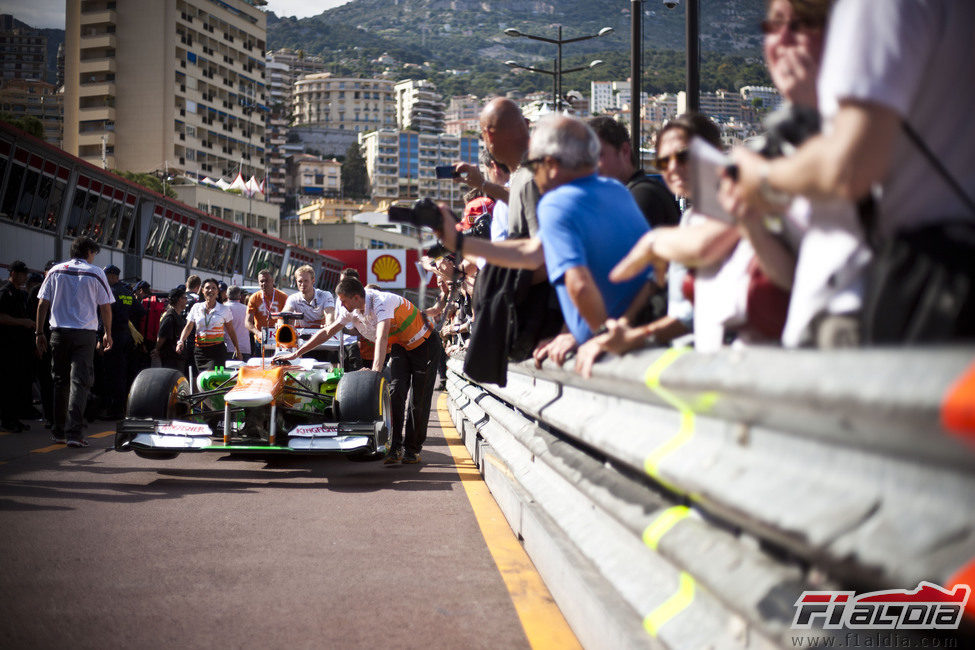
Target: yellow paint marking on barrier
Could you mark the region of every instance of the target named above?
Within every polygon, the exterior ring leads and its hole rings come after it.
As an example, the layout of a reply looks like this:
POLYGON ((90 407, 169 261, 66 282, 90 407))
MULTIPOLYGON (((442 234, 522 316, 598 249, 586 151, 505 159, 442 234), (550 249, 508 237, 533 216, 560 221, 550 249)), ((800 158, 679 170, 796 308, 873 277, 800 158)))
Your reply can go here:
MULTIPOLYGON (((527 554, 515 535, 477 470, 459 472, 462 483, 487 546, 507 588, 531 648, 542 649, 564 649, 581 647, 527 554)), ((441 392, 437 406, 438 415, 447 445, 458 468, 472 468, 473 463, 459 434, 452 424, 446 405, 449 396, 441 392)))
POLYGON ((695 591, 695 582, 692 576, 683 571, 680 573, 678 591, 644 618, 644 629, 653 636, 657 636, 661 627, 685 610, 693 602, 695 591))
POLYGON ((692 438, 695 430, 695 414, 688 404, 668 390, 660 386, 661 374, 678 359, 691 349, 683 346, 682 348, 669 348, 648 368, 645 374, 645 382, 648 388, 680 412, 680 424, 678 433, 653 450, 644 460, 644 471, 670 489, 676 489, 660 477, 659 472, 660 463, 668 456, 685 444, 692 438))
POLYGON ((643 542, 653 550, 657 550, 659 543, 665 534, 671 530, 677 523, 690 515, 690 509, 685 506, 674 506, 663 511, 645 530, 643 534, 643 542))

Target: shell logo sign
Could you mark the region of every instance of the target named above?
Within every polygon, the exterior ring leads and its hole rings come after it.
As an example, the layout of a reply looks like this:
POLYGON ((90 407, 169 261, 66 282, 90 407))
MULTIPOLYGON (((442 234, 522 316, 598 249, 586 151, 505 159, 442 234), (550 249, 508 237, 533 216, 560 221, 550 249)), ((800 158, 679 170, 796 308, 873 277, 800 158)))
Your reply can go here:
POLYGON ((401 265, 397 259, 390 255, 384 255, 375 259, 371 267, 372 272, 380 282, 393 282, 402 269, 401 265))
POLYGON ((406 280, 405 265, 405 250, 370 250, 368 262, 369 280, 385 288, 400 288, 405 287, 406 280))

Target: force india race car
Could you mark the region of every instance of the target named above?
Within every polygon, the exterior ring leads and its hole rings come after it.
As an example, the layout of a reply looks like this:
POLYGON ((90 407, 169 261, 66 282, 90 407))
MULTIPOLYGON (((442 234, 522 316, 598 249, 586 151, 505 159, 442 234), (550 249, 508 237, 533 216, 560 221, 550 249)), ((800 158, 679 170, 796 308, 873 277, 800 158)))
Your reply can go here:
MULTIPOLYGON (((380 373, 365 369, 346 373, 343 368, 343 342, 340 334, 318 348, 339 350, 339 364, 303 358, 282 364, 264 355, 245 362, 229 361, 226 367, 200 373, 193 382, 176 369, 152 368, 140 371, 129 392, 125 418, 117 424, 115 450, 135 452, 138 456, 155 459, 172 459, 182 452, 343 454, 352 460, 375 460, 387 452, 391 427, 388 380, 380 373)), ((297 330, 287 322, 272 330, 277 352, 291 351, 318 330, 297 330)), ((272 314, 283 321, 292 321, 301 314, 272 314)))

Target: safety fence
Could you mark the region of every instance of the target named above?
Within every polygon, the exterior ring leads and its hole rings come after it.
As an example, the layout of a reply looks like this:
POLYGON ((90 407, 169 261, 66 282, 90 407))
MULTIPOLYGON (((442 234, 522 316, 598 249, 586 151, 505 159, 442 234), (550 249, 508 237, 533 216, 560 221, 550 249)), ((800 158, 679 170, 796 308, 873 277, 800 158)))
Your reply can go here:
MULTIPOLYGON (((703 355, 682 349, 648 350, 596 365, 590 380, 548 362, 539 370, 529 362, 509 366, 506 386, 476 384, 464 376, 460 358, 449 360, 448 394, 451 417, 501 507, 583 645, 589 648, 762 648, 835 643, 835 647, 862 645, 868 632, 821 628, 827 616, 813 616, 814 629, 794 626, 798 600, 806 590, 904 590, 907 598, 924 580, 944 587, 975 582, 975 347, 823 352, 753 348, 703 355)), ((946 643, 945 648, 972 645, 971 604, 960 632, 885 632, 894 643, 946 643)))

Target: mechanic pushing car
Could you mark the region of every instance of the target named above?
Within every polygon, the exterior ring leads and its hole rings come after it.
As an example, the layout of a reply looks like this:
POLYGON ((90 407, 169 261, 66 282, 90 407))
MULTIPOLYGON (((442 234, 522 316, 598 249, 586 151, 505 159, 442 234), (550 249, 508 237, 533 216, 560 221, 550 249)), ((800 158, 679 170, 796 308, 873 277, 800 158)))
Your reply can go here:
POLYGON ((276 357, 275 361, 289 361, 311 350, 351 323, 363 338, 375 342, 375 353, 371 370, 383 372, 389 350, 390 391, 392 432, 390 448, 384 463, 414 464, 420 462, 420 452, 425 439, 437 366, 442 347, 438 334, 428 326, 418 308, 408 300, 395 294, 365 288, 357 278, 347 277, 339 282, 335 290, 340 302, 333 321, 292 353, 276 357), (408 412, 406 402, 411 386, 413 390, 408 412))

